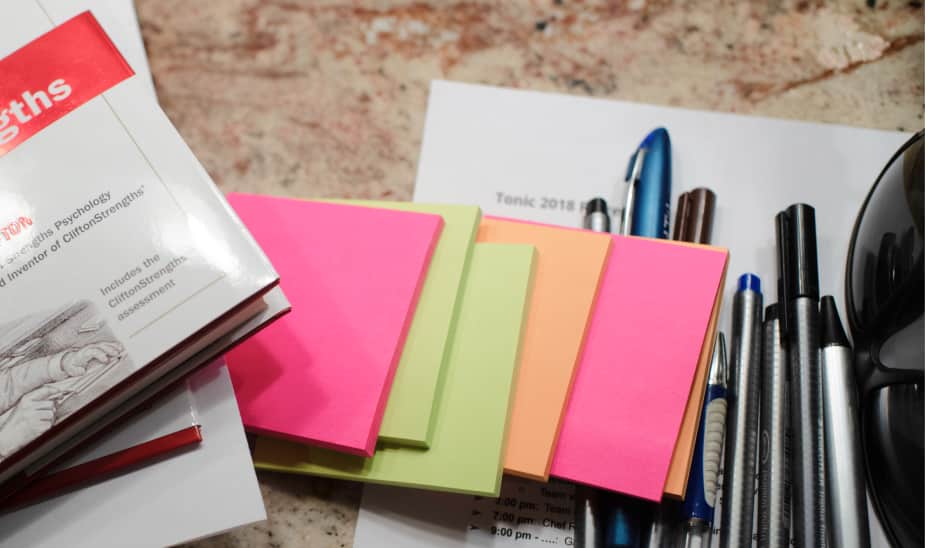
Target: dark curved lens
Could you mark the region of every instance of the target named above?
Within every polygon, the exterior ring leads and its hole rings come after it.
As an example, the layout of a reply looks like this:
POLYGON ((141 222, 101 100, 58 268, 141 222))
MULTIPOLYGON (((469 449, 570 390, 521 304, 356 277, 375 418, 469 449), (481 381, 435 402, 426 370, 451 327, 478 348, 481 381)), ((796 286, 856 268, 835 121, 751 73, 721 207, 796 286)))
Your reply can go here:
POLYGON ((870 480, 870 484, 879 513, 896 545, 907 546, 922 546, 924 541, 924 393, 918 385, 899 384, 877 389, 867 400, 863 409, 866 459, 870 480))
POLYGON ((924 159, 924 131, 912 138, 891 160, 875 183, 863 205, 852 235, 847 266, 846 294, 849 323, 854 340, 868 481, 878 515, 894 546, 921 546, 924 542, 924 159))
POLYGON ((852 333, 856 340, 861 333, 870 341, 881 342, 924 314, 924 135, 919 134, 890 162, 869 196, 860 215, 849 259, 848 313, 852 333))

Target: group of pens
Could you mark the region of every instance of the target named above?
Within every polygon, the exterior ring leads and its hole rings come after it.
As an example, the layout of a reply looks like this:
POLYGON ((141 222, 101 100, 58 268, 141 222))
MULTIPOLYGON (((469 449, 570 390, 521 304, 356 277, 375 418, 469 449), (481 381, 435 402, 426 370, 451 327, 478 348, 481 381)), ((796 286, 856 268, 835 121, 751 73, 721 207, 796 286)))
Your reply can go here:
POLYGON ((856 386, 852 371, 851 350, 832 296, 820 297, 814 208, 805 204, 794 204, 775 217, 779 273, 777 292, 779 302, 767 306, 761 320, 762 302, 759 279, 749 273, 741 277, 733 308, 729 401, 732 407, 727 428, 720 539, 720 546, 748 546, 754 530, 755 478, 757 474, 757 541, 760 546, 789 546, 791 531, 797 545, 811 547, 837 546, 846 547, 870 546, 863 465, 856 419, 856 386))
MULTIPOLYGON (((713 356, 684 504, 667 500, 656 506, 613 493, 577 486, 574 545, 583 547, 666 546, 741 548, 757 543, 760 547, 788 547, 791 543, 803 547, 868 547, 870 542, 863 461, 856 417, 857 391, 852 364, 852 352, 832 296, 820 297, 814 207, 796 203, 778 214, 775 219, 778 273, 777 302, 764 308, 759 278, 753 274, 742 274, 733 301, 730 350, 726 352, 724 335, 719 332, 713 356), (720 523, 714 523, 719 471, 723 470, 720 523), (720 534, 712 543, 713 526, 720 534)), ((709 244, 716 195, 706 189, 697 189, 680 196, 672 238, 709 244)), ((610 221, 605 201, 599 197, 588 202, 585 223, 587 229, 609 232, 610 221)), ((619 232, 636 235, 635 225, 643 221, 639 207, 632 216, 627 206, 622 209, 619 232)), ((640 177, 641 159, 633 155, 629 168, 630 188, 648 189, 640 177)))

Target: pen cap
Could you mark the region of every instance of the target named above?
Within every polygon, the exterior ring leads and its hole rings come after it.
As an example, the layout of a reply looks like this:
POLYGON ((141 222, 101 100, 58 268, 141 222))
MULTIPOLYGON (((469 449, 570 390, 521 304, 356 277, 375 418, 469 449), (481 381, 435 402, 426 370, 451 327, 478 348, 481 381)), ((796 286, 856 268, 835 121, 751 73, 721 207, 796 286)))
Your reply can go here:
POLYGON ((681 194, 678 200, 672 239, 679 241, 684 241, 705 244, 710 244, 713 221, 714 221, 715 197, 714 192, 706 188, 697 188, 691 191, 681 194))
POLYGON ((738 291, 743 291, 748 290, 757 293, 761 293, 761 282, 759 277, 751 273, 744 273, 738 279, 738 291))
POLYGON ((781 250, 781 260, 787 261, 784 279, 785 289, 785 299, 791 299, 801 297, 819 298, 819 288, 815 215, 815 211, 813 207, 806 204, 794 204, 785 209, 785 226, 781 226, 778 232, 784 232, 785 240, 785 249, 781 250))
POLYGON ((690 224, 691 228, 690 241, 702 244, 710 244, 716 198, 714 192, 706 188, 697 188, 690 192, 692 214, 690 224))
POLYGON ((602 198, 597 197, 592 199, 586 204, 584 222, 584 228, 598 232, 610 232, 611 228, 607 202, 602 198))

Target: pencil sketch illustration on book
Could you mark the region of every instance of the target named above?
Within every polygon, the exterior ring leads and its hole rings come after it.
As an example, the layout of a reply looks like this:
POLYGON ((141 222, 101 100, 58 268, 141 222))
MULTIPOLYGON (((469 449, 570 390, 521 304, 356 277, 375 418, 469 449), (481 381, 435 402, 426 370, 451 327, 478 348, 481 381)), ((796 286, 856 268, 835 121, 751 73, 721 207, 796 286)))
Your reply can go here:
POLYGON ((0 462, 124 379, 135 369, 122 346, 90 301, 71 302, 59 308, 23 317, 0 326, 0 462))

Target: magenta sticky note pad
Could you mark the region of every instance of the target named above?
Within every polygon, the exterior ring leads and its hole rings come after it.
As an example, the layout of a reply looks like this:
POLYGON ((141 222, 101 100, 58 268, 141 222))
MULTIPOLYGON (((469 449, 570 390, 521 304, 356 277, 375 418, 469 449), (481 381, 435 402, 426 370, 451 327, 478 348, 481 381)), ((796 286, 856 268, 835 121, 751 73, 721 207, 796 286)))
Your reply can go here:
POLYGON ((654 501, 660 500, 718 290, 726 267, 727 250, 717 248, 683 245, 641 238, 616 236, 603 275, 552 464, 551 475, 577 482, 654 501))
POLYGON ((233 350, 227 359, 245 428, 249 431, 372 457, 391 384, 435 245, 443 226, 443 218, 437 215, 243 194, 230 194, 227 199, 279 272, 283 289, 292 304, 292 312, 233 350))

